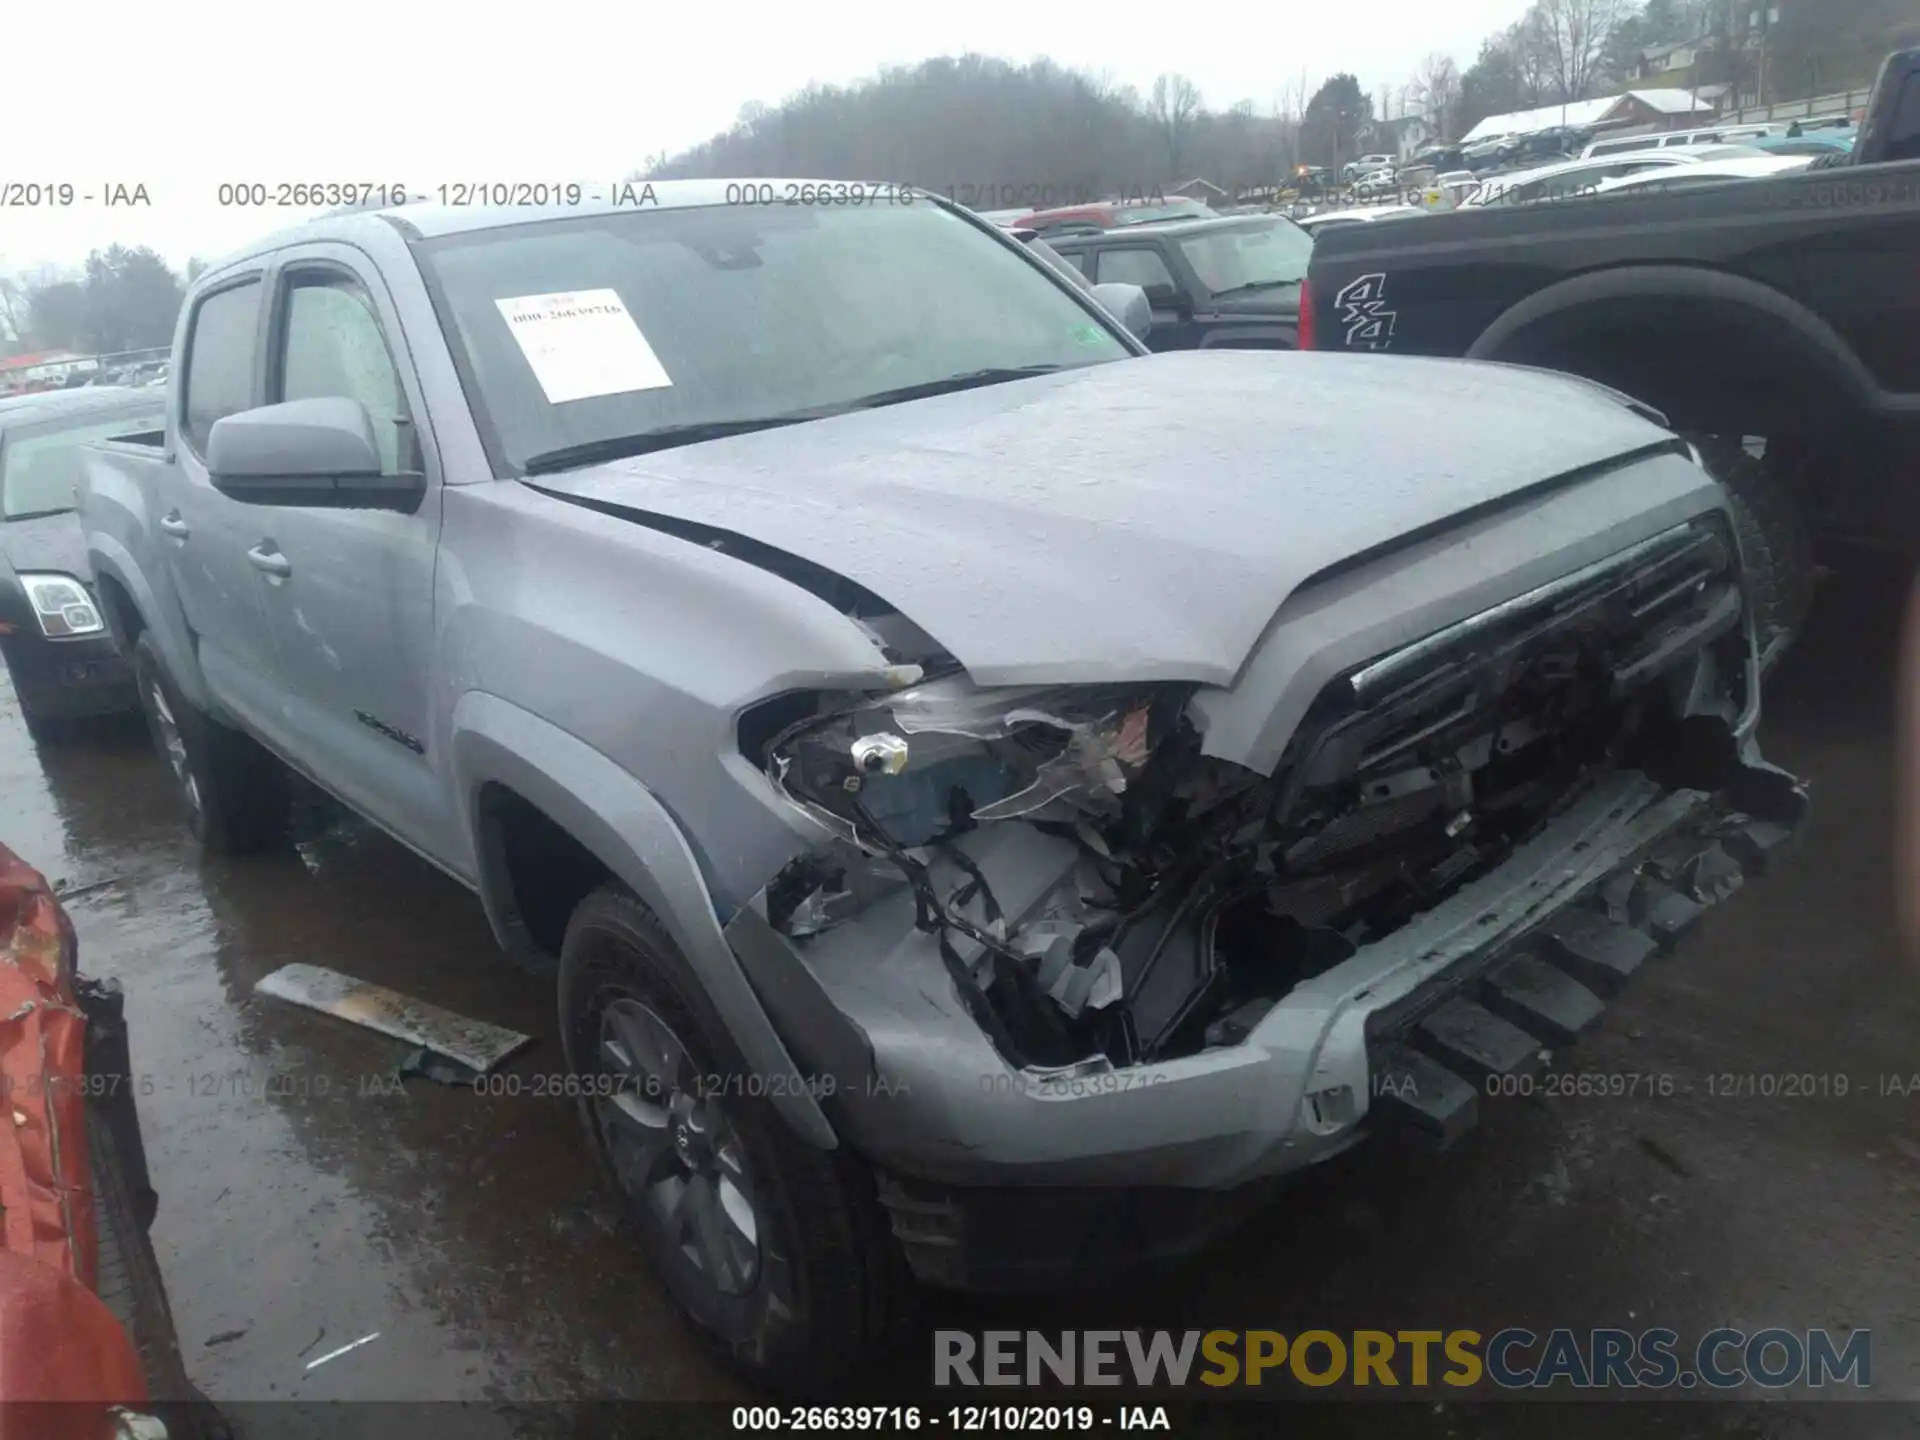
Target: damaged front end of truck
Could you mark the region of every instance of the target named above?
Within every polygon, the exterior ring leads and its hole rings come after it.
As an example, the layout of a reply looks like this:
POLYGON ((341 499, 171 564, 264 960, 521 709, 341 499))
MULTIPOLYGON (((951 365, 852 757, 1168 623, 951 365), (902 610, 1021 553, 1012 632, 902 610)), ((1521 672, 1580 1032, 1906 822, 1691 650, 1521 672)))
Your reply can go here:
MULTIPOLYGON (((836 1081, 836 1121, 861 1149, 924 1181, 1229 1188, 1314 1161, 1388 1120, 1445 1144, 1472 1122, 1485 1078, 1532 1067, 1596 1022, 1606 996, 1787 840, 1805 807, 1798 783, 1757 759, 1754 657, 1732 534, 1716 513, 1677 526, 1501 604, 1344 669, 1318 688, 1268 773, 1209 753, 1205 687, 1178 685, 978 687, 956 670, 884 694, 790 697, 749 748, 775 785, 832 837, 792 862, 731 925, 730 937, 799 1057, 836 1081)), ((947 1262, 913 1238, 925 1214, 900 1231, 924 1276, 939 1279, 947 1262)))

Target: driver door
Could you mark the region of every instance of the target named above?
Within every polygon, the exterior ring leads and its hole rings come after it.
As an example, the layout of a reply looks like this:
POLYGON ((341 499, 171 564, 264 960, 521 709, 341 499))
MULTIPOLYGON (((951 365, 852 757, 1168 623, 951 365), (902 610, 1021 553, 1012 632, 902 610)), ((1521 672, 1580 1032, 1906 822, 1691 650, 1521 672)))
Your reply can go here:
POLYGON ((1198 331, 1191 303, 1157 247, 1143 244, 1097 248, 1094 253, 1096 283, 1130 283, 1143 288, 1152 309, 1152 326, 1146 343, 1155 351, 1191 349, 1198 347, 1198 331))
POLYGON ((333 396, 357 400, 370 416, 385 474, 425 472, 428 483, 413 513, 289 505, 253 506, 249 545, 274 562, 261 590, 286 690, 276 737, 355 809, 457 875, 471 869, 440 770, 445 762, 433 733, 434 585, 442 500, 437 459, 415 420, 424 407, 410 370, 397 362, 399 326, 385 284, 359 251, 344 246, 317 243, 284 252, 270 279, 265 404, 333 396))

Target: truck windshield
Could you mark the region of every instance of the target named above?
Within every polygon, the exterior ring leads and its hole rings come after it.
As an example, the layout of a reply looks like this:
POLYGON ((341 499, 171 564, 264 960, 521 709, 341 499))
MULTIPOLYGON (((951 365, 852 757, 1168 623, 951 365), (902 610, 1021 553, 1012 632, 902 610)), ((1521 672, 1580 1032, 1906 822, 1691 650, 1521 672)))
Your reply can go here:
POLYGON ((1135 353, 1039 263, 928 200, 858 206, 755 204, 653 209, 507 226, 424 242, 418 250, 474 404, 502 464, 512 473, 546 469, 1032 374, 1124 359, 1135 353))
POLYGON ((1305 278, 1312 255, 1312 237, 1305 229, 1283 217, 1275 217, 1258 223, 1213 229, 1180 240, 1181 250, 1202 284, 1216 296, 1300 285, 1305 278))
POLYGON ((71 511, 75 506, 75 491, 80 469, 80 446, 157 425, 163 412, 157 406, 151 411, 119 414, 109 419, 91 418, 60 426, 37 426, 30 432, 14 432, 0 446, 0 520, 19 520, 71 511))

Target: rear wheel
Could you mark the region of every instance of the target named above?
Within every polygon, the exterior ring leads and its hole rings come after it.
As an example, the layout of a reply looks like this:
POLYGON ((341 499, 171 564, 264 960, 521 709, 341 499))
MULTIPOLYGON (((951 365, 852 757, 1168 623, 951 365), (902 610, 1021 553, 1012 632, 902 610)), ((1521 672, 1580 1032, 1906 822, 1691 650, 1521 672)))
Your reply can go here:
POLYGON ((142 711, 159 757, 166 767, 191 831, 205 850, 215 853, 243 853, 256 850, 285 833, 288 810, 287 776, 277 761, 248 737, 218 723, 185 702, 168 677, 149 632, 135 641, 133 660, 142 711))
POLYGON ((785 1392, 827 1393, 858 1370, 885 1338, 903 1265, 878 1205, 872 1174, 844 1152, 822 1152, 794 1135, 763 1093, 773 1087, 747 1084, 748 1067, 684 958, 653 913, 623 890, 609 886, 584 899, 571 919, 562 949, 559 1002, 567 1060, 589 1094, 581 1103, 589 1140, 643 1250, 684 1316, 724 1363, 755 1382, 785 1392))
POLYGON ((1763 455, 1755 455, 1738 437, 1706 436, 1696 440, 1708 469, 1728 492, 1757 630, 1763 672, 1772 668, 1804 626, 1814 598, 1816 576, 1811 527, 1787 475, 1793 447, 1783 442, 1767 442, 1763 455))

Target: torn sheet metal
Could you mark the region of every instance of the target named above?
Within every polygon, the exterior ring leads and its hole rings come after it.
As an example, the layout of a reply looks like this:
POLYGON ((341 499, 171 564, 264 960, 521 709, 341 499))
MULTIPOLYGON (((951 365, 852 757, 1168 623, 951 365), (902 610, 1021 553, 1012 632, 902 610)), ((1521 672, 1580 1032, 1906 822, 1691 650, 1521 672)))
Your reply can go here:
POLYGON ((290 964, 266 976, 256 985, 256 992, 340 1018, 392 1037, 414 1043, 485 1073, 530 1042, 532 1037, 459 1015, 392 990, 313 965, 290 964))

